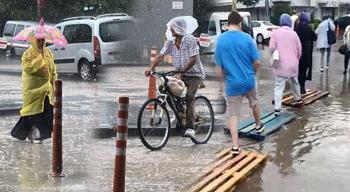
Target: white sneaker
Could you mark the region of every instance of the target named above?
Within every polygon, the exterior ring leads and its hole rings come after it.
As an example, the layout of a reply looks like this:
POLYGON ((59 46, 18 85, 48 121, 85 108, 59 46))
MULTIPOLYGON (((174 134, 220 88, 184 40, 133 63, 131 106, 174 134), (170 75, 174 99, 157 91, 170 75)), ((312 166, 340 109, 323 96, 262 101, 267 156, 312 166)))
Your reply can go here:
POLYGON ((173 125, 176 123, 176 117, 174 116, 170 118, 170 124, 173 125))
POLYGON ((195 138, 195 131, 192 129, 187 129, 184 134, 184 138, 185 137, 195 138))
POLYGON ((320 72, 323 72, 324 71, 323 67, 321 67, 320 72))
POLYGON ((32 143, 37 144, 42 144, 42 140, 33 140, 32 143))

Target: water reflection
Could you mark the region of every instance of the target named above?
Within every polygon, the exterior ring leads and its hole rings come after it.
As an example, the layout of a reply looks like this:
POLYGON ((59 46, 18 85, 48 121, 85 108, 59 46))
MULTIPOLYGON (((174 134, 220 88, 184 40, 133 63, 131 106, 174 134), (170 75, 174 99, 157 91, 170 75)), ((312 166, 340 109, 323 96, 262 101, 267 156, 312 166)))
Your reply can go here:
POLYGON ((326 91, 330 91, 329 84, 329 75, 328 77, 329 70, 325 70, 325 72, 323 73, 321 73, 320 78, 320 86, 321 90, 326 91))

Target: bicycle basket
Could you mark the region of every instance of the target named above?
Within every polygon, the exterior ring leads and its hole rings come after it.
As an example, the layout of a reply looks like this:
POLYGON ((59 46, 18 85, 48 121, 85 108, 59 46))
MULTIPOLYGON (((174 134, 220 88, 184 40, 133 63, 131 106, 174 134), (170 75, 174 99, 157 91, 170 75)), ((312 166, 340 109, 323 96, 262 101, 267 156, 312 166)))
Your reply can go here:
POLYGON ((178 79, 174 77, 167 77, 167 87, 169 88, 170 92, 176 96, 181 96, 185 88, 185 85, 183 81, 178 79))

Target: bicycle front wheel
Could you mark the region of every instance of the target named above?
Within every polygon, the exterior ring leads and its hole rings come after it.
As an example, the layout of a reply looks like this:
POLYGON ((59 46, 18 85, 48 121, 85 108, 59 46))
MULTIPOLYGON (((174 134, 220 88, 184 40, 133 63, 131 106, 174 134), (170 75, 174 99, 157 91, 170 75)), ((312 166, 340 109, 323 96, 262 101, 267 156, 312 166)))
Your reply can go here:
POLYGON ((195 120, 194 125, 195 135, 197 135, 193 138, 191 138, 192 142, 196 144, 203 144, 207 143, 211 136, 213 132, 214 126, 214 115, 213 111, 212 106, 207 98, 203 96, 199 96, 195 98, 195 120))
POLYGON ((170 121, 169 114, 165 105, 165 103, 163 104, 157 99, 150 99, 145 102, 139 112, 137 121, 137 125, 141 141, 148 149, 153 150, 159 150, 164 147, 167 142, 169 137, 170 127, 170 121))

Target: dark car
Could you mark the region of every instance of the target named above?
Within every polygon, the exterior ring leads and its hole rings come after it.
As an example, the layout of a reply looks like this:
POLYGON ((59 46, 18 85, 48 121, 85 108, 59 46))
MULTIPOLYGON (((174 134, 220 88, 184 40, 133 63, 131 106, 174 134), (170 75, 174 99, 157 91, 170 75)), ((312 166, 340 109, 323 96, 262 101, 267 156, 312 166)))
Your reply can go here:
POLYGON ((343 16, 335 20, 334 23, 337 27, 338 25, 340 30, 345 30, 345 29, 349 24, 350 26, 350 15, 346 15, 344 16, 343 16))

